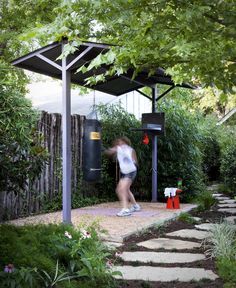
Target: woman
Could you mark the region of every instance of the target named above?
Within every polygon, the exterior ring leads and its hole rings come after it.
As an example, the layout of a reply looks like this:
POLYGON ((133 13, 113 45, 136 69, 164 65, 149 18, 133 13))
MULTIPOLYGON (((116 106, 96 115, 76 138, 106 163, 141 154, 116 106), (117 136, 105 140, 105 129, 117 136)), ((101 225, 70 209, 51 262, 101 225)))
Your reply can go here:
POLYGON ((136 176, 137 172, 137 158, 135 150, 131 146, 131 141, 126 137, 124 136, 117 139, 113 142, 113 146, 104 152, 109 156, 116 155, 118 160, 121 174, 121 176, 116 188, 116 192, 120 201, 122 207, 121 211, 117 213, 117 216, 123 217, 124 216, 130 216, 132 212, 139 211, 141 210, 141 207, 137 204, 133 194, 130 190, 130 187, 136 176), (128 209, 129 201, 131 202, 132 206, 128 209))

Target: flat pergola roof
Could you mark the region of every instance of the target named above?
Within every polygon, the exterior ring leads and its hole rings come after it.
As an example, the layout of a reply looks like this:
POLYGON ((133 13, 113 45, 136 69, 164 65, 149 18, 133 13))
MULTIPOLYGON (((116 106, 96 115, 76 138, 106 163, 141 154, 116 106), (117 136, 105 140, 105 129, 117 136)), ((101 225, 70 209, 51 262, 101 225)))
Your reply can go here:
MULTIPOLYGON (((109 51, 111 46, 107 44, 102 44, 90 42, 83 42, 75 52, 67 57, 67 70, 70 70, 71 74, 71 83, 86 87, 117 96, 139 89, 146 86, 151 87, 158 83, 173 86, 178 86, 186 88, 193 88, 191 85, 183 83, 182 85, 175 85, 170 76, 166 75, 164 69, 158 67, 155 74, 148 77, 148 71, 141 71, 133 80, 132 78, 134 70, 130 68, 125 74, 106 77, 106 81, 101 83, 101 82, 93 86, 86 85, 86 78, 104 73, 109 69, 109 65, 103 65, 99 68, 95 68, 86 73, 76 72, 81 66, 88 64, 101 53, 104 54, 109 51)), ((28 54, 13 61, 12 64, 17 67, 25 69, 55 78, 62 79, 62 60, 58 59, 62 52, 62 42, 55 42, 28 54)))
MULTIPOLYGON (((152 100, 152 112, 156 113, 156 101, 165 95, 176 86, 193 89, 194 87, 188 84, 175 85, 170 76, 165 74, 165 71, 161 68, 157 68, 153 75, 148 76, 149 71, 143 71, 138 73, 136 77, 132 79, 134 70, 130 69, 125 73, 121 75, 106 76, 105 81, 91 86, 86 85, 86 79, 90 77, 106 73, 111 66, 104 64, 100 67, 92 69, 86 73, 76 72, 80 67, 88 65, 101 53, 107 53, 111 47, 111 45, 88 42, 83 42, 74 53, 60 59, 57 58, 63 53, 67 40, 60 42, 56 42, 36 50, 11 62, 14 66, 56 78, 62 80, 62 105, 63 109, 62 114, 62 147, 63 155, 62 154, 63 165, 63 223, 71 223, 71 96, 70 85, 72 83, 117 96, 136 90, 145 96, 152 100), (163 94, 157 97, 157 83, 171 86, 163 94), (149 86, 152 90, 152 97, 149 97, 138 89, 149 86)), ((157 202, 157 136, 154 134, 152 144, 152 201, 157 202)))

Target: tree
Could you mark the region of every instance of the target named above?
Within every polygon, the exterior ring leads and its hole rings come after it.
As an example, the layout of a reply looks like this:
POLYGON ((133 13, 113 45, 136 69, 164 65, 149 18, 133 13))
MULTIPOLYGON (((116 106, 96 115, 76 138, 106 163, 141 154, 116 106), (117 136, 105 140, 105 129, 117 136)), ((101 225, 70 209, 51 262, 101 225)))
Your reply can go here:
POLYGON ((236 48, 235 44, 236 32, 236 6, 234 0, 217 1, 205 0, 194 1, 166 0, 118 0, 114 1, 100 0, 81 0, 75 1, 69 0, 63 2, 54 21, 42 29, 41 35, 45 36, 47 30, 47 39, 58 40, 65 36, 75 44, 78 40, 78 34, 80 40, 96 40, 118 45, 112 48, 115 58, 110 54, 102 61, 112 60, 114 66, 112 72, 121 73, 132 67, 137 71, 144 69, 152 71, 157 67, 163 67, 172 76, 176 83, 188 81, 205 86, 215 86, 225 92, 231 92, 236 83, 236 48))
POLYGON ((30 46, 20 39, 19 36, 22 32, 37 25, 45 24, 53 19, 53 7, 59 3, 59 0, 52 0, 48 1, 42 0, 30 0, 26 1, 20 0, 2 0, 0 3, 0 28, 1 30, 0 39, 0 132, 0 222, 3 216, 3 200, 4 192, 14 192, 17 194, 25 188, 28 180, 32 180, 40 173, 43 164, 46 158, 46 152, 39 144, 40 139, 33 129, 37 119, 37 115, 33 109, 31 104, 24 96, 26 91, 25 87, 27 80, 23 70, 15 69, 10 65, 10 60, 30 50, 30 46))

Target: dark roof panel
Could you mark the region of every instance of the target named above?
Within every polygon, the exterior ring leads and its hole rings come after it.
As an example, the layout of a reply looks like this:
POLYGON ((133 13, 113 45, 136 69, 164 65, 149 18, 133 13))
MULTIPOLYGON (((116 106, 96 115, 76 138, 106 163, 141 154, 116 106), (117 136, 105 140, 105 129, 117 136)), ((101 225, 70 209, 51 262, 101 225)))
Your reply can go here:
MULTIPOLYGON (((105 82, 101 83, 98 83, 92 87, 87 85, 87 87, 103 92, 118 96, 125 93, 147 86, 151 86, 158 83, 174 86, 174 83, 170 76, 166 75, 165 72, 162 68, 157 68, 156 73, 149 77, 148 75, 148 71, 143 71, 140 73, 133 79, 133 70, 131 69, 123 75, 107 77, 105 82)), ((62 61, 58 58, 62 52, 62 42, 56 42, 36 50, 24 56, 17 59, 11 63, 15 66, 35 72, 53 77, 58 79, 62 79, 62 61)), ((77 51, 67 57, 67 64, 71 73, 71 82, 82 86, 86 86, 86 79, 94 75, 98 75, 103 73, 110 67, 103 65, 102 67, 96 68, 86 73, 77 73, 78 68, 85 64, 89 64, 93 59, 101 53, 105 53, 109 51, 110 45, 90 42, 83 42, 77 51)), ((188 84, 177 85, 179 86, 189 88, 195 88, 188 84)))

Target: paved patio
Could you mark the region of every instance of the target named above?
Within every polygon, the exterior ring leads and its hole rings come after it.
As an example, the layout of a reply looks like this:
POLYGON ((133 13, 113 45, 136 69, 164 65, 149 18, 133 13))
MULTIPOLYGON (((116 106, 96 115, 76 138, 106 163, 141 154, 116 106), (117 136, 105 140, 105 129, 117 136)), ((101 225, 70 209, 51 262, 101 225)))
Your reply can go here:
MULTIPOLYGON (((73 209, 72 212, 72 223, 74 226, 83 225, 88 225, 94 222, 98 222, 101 228, 107 230, 107 233, 102 235, 102 238, 107 241, 113 241, 122 243, 125 238, 135 233, 139 233, 144 230, 152 226, 162 224, 166 221, 176 218, 181 212, 188 212, 197 206, 193 204, 181 204, 179 209, 166 209, 166 203, 159 203, 139 202, 143 210, 134 213, 130 216, 124 217, 117 217, 116 213, 120 210, 120 206, 119 202, 111 202, 109 203, 105 203, 83 208, 73 209)), ((62 223, 62 211, 57 212, 32 216, 11 221, 12 224, 19 225, 45 223, 62 223)))

